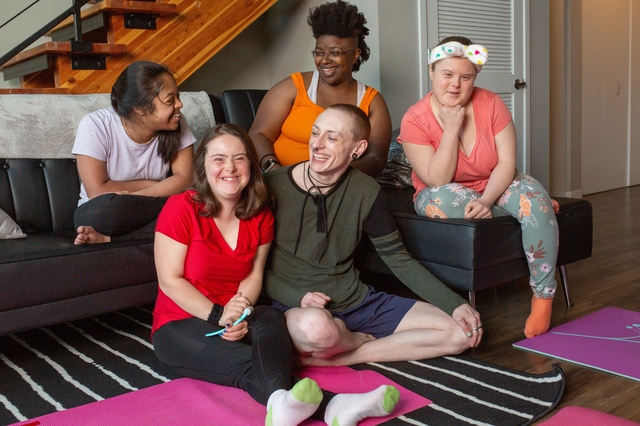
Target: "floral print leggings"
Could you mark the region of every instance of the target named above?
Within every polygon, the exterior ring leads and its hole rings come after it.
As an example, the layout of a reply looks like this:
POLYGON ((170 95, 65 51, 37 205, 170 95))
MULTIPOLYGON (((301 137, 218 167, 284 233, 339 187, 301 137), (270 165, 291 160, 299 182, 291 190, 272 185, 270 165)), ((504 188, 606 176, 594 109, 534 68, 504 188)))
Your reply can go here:
MULTIPOLYGON (((550 198, 543 186, 531 176, 519 173, 491 208, 493 217, 510 215, 517 219, 521 225, 523 248, 527 258, 530 272, 530 285, 537 298, 554 298, 557 285, 555 278, 556 261, 558 252, 558 226, 550 198)), ((481 194, 458 183, 451 183, 438 187, 428 187, 419 192, 414 203, 414 207, 418 215, 434 218, 464 218, 464 208, 470 201, 477 200, 481 194)))

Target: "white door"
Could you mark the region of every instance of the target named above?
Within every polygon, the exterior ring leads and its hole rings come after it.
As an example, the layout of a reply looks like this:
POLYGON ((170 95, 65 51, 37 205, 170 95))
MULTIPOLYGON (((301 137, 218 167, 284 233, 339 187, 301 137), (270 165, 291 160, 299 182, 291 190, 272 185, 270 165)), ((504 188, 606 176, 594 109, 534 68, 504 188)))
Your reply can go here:
MULTIPOLYGON (((511 111, 517 132, 517 167, 520 172, 530 173, 529 114, 527 87, 516 89, 514 84, 516 80, 527 82, 529 75, 529 49, 528 38, 524 36, 529 34, 529 0, 427 0, 427 47, 432 48, 443 38, 454 35, 464 36, 476 43, 485 46, 489 52, 489 59, 476 79, 476 85, 498 93, 511 111)), ((422 56, 423 79, 429 81, 422 96, 431 90, 428 72, 427 55, 422 56)))
POLYGON ((629 41, 631 35, 630 18, 632 3, 624 0, 610 0, 606 2, 582 1, 582 127, 581 131, 582 151, 581 178, 583 195, 628 186, 629 160, 629 107, 630 67, 629 57, 633 54, 629 41))

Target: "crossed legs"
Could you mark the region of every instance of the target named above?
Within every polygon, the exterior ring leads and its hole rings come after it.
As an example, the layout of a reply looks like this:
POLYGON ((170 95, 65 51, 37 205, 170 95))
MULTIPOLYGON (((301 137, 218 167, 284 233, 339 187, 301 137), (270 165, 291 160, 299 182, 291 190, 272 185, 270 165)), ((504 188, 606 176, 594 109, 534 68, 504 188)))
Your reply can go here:
POLYGON ((294 308, 286 311, 287 326, 295 347, 301 356, 301 362, 305 365, 350 365, 360 363, 426 359, 445 355, 458 354, 470 347, 470 340, 457 323, 447 314, 430 304, 418 301, 405 315, 393 333, 385 337, 375 338, 367 334, 349 331, 343 321, 332 317, 329 311, 319 308, 294 308))

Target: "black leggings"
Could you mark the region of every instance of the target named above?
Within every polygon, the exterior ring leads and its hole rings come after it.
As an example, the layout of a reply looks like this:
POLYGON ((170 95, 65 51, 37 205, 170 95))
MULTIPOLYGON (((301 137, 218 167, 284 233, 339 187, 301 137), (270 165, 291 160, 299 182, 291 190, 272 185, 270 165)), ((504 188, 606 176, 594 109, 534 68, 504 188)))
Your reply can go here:
POLYGON ((155 230, 155 222, 168 197, 151 197, 127 194, 119 195, 112 193, 107 193, 94 198, 77 207, 74 217, 74 222, 76 229, 80 226, 91 226, 98 232, 104 235, 112 236, 112 240, 123 240, 145 238, 153 238, 155 230))
POLYGON ((156 355, 161 363, 170 371, 181 376, 190 377, 221 385, 239 388, 249 393, 252 398, 265 406, 271 393, 279 389, 289 390, 292 385, 292 368, 293 346, 286 326, 284 314, 274 308, 267 306, 257 306, 247 320, 249 329, 247 334, 242 340, 233 342, 227 341, 217 336, 205 337, 206 333, 221 329, 200 319, 192 318, 170 322, 159 329, 153 334, 153 344, 156 355))

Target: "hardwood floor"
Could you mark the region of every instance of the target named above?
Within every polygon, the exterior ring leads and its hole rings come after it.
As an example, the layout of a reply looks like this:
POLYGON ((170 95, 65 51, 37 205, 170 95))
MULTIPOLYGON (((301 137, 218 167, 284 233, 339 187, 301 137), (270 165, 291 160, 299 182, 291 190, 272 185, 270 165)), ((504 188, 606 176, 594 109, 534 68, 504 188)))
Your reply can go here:
MULTIPOLYGON (((640 312, 640 185, 586 196, 593 206, 594 219, 593 254, 591 258, 568 265, 569 287, 573 307, 567 310, 560 288, 554 302, 551 327, 555 327, 607 307, 615 307, 640 312)), ((484 323, 484 337, 481 346, 464 354, 513 369, 537 373, 548 371, 553 363, 559 363, 566 374, 566 389, 560 404, 546 419, 563 407, 576 405, 595 409, 640 423, 640 382, 514 348, 512 344, 523 339, 524 323, 530 311, 531 292, 525 279, 476 293, 476 304, 484 323)))

